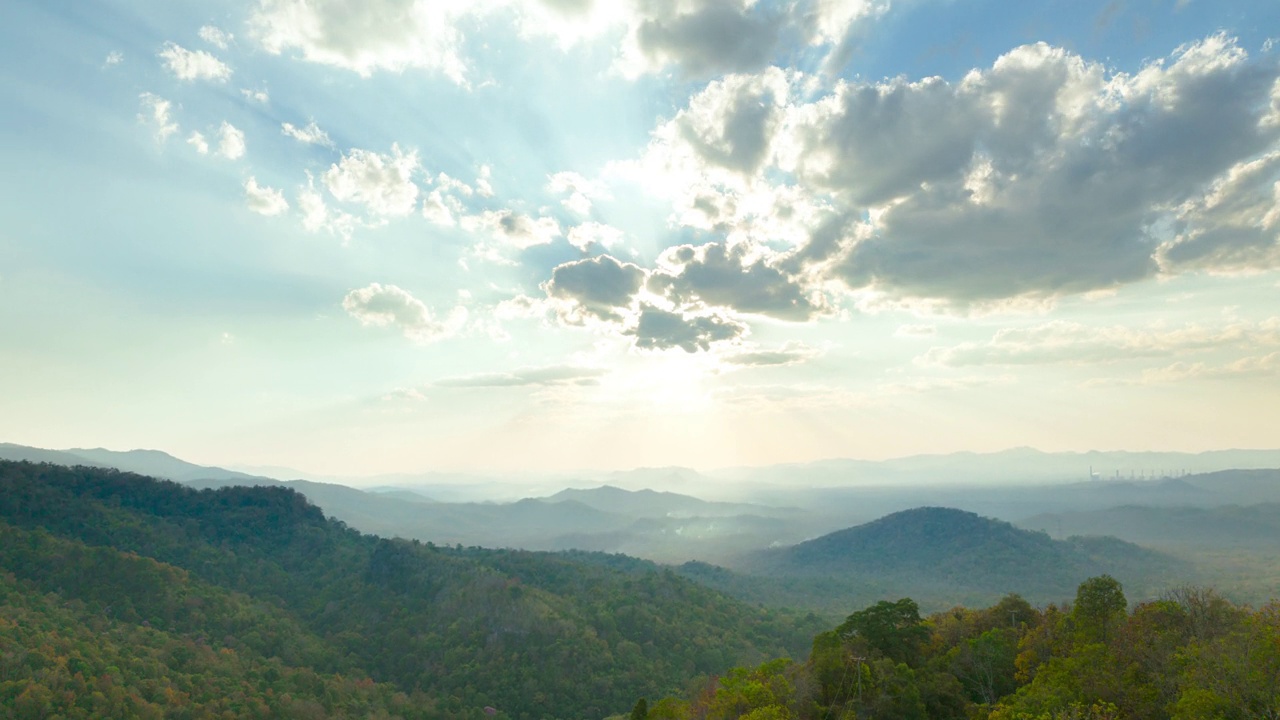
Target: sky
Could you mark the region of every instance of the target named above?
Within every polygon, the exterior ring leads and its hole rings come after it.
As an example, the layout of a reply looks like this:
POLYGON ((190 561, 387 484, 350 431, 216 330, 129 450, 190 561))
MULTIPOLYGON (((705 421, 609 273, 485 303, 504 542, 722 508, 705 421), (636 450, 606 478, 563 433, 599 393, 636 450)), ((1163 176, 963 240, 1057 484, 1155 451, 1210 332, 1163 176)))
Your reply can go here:
POLYGON ((333 476, 426 471, 552 471, 680 465, 704 468, 1012 448, 1187 451, 1276 447, 1280 400, 1280 4, 1270 0, 966 0, 434 0, 102 0, 74 3, 10 0, 0 11, 0 397, 0 440, 43 447, 157 448, 204 464, 285 466, 333 476))

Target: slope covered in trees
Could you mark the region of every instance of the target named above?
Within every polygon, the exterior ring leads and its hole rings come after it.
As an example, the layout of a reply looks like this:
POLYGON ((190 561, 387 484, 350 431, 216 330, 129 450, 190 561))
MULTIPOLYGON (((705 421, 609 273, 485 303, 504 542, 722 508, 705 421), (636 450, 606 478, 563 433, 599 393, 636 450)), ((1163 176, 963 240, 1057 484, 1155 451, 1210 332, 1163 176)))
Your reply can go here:
MULTIPOLYGON (((1020 529, 1008 523, 949 508, 926 507, 894 513, 874 521, 832 533, 789 547, 761 552, 739 569, 751 575, 790 579, 799 590, 808 587, 814 595, 868 601, 878 597, 911 595, 927 606, 990 602, 1013 590, 1039 603, 1069 598, 1079 582, 1089 576, 1107 573, 1120 577, 1140 597, 1149 597, 1162 589, 1194 579, 1194 569, 1186 562, 1109 537, 1076 537, 1056 541, 1043 533, 1020 529)), ((732 578, 712 578, 710 584, 730 589, 732 578)))
POLYGON ((1037 609, 1015 594, 981 611, 958 607, 922 618, 914 600, 882 601, 848 616, 841 625, 814 637, 811 657, 804 664, 780 659, 754 667, 740 667, 711 680, 689 697, 671 697, 645 705, 641 720, 1009 720, 1242 720, 1280 717, 1280 606, 1274 601, 1258 610, 1234 605, 1206 589, 1184 588, 1129 610, 1121 583, 1104 574, 1079 584, 1073 604, 1037 609))
POLYGON ((0 640, 21 662, 5 664, 0 703, 48 716, 51 707, 72 716, 84 697, 99 692, 116 705, 92 705, 81 714, 129 702, 138 714, 211 716, 217 712, 278 717, 481 717, 486 706, 509 718, 592 717, 631 706, 637 696, 668 693, 700 675, 781 654, 802 655, 815 622, 746 606, 649 564, 515 551, 449 548, 362 535, 325 516, 293 490, 277 487, 194 489, 118 471, 0 462, 0 554, 6 612, 0 640), (185 677, 208 672, 218 690, 198 691, 185 677), (83 647, 99 632, 107 639, 99 648, 83 647), (109 683, 124 700, 105 691, 109 683))

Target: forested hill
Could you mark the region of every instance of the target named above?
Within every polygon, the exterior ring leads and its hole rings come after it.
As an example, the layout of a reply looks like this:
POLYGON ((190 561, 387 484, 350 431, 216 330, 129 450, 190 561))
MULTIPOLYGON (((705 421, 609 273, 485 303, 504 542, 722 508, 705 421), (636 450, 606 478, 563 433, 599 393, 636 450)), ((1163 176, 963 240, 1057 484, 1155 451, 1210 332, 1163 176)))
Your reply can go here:
POLYGON ((201 490, 112 470, 0 461, 0 653, 23 660, 5 666, 0 705, 36 717, 160 716, 228 712, 237 717, 483 717, 487 706, 510 718, 599 717, 630 707, 637 697, 662 695, 683 688, 691 678, 779 655, 803 656, 817 623, 740 604, 650 564, 517 551, 447 548, 363 535, 325 516, 296 492, 279 486, 201 490))
POLYGON ((751 570, 776 576, 846 576, 862 583, 874 583, 898 595, 908 595, 928 601, 940 597, 967 601, 993 599, 1012 591, 1041 602, 1067 598, 1085 577, 1108 573, 1120 578, 1142 598, 1162 588, 1194 579, 1191 566, 1181 560, 1109 537, 1074 537, 1064 541, 1054 540, 1044 533, 1022 530, 1008 523, 949 508, 926 507, 894 513, 872 522, 842 530, 786 548, 761 552, 754 558, 751 570))

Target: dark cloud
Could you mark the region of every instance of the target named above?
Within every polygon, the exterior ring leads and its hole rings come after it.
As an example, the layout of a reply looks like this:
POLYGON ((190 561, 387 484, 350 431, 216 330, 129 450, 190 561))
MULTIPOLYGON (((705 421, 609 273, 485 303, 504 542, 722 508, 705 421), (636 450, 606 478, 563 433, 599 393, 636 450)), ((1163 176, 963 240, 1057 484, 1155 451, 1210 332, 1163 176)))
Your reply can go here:
POLYGON ((551 279, 542 285, 549 297, 573 302, 578 309, 601 320, 617 321, 622 319, 618 310, 630 306, 633 297, 641 288, 646 274, 644 270, 634 264, 620 262, 607 255, 571 262, 560 265, 553 269, 551 279))
POLYGON ((1165 270, 1198 269, 1244 269, 1280 266, 1280 150, 1258 160, 1237 166, 1223 182, 1217 184, 1202 198, 1188 205, 1180 218, 1178 235, 1159 249, 1157 256, 1165 270))
POLYGON ((781 118, 780 103, 786 99, 778 95, 786 93, 786 83, 780 72, 775 71, 759 76, 735 76, 713 83, 692 101, 690 110, 679 113, 676 120, 681 136, 706 162, 745 174, 754 174, 767 158, 769 147, 781 118))
POLYGON ((796 173, 812 187, 834 193, 850 210, 881 205, 882 211, 870 222, 843 232, 823 231, 796 259, 811 263, 832 260, 830 272, 853 288, 873 287, 893 295, 965 303, 1085 292, 1151 277, 1163 267, 1268 267, 1277 263, 1276 226, 1263 227, 1275 203, 1275 167, 1254 172, 1254 182, 1233 185, 1234 200, 1223 200, 1210 188, 1225 183, 1278 145, 1280 124, 1265 121, 1278 71, 1274 63, 1250 63, 1232 40, 1216 35, 1181 50, 1166 63, 1151 65, 1136 75, 1107 78, 1104 68, 1043 44, 1020 48, 1001 58, 990 70, 972 73, 961 83, 893 81, 842 87, 829 105, 816 104, 799 130, 802 147, 796 173), (1183 230, 1175 242, 1165 239, 1175 218, 1183 230))
POLYGON ((837 192, 856 205, 876 205, 918 189, 921 183, 961 173, 972 157, 982 123, 982 111, 976 99, 936 77, 916 83, 895 80, 882 84, 843 85, 834 96, 824 100, 820 111, 798 127, 802 148, 796 172, 809 187, 837 192))
POLYGON ((821 310, 806 295, 805 289, 797 279, 759 258, 748 262, 745 245, 729 247, 723 244, 712 243, 700 247, 680 246, 669 251, 665 259, 674 272, 655 272, 647 284, 651 291, 666 297, 678 305, 703 304, 728 308, 738 312, 760 314, 793 321, 808 320, 821 310))
POLYGON ((748 333, 746 326, 733 320, 714 314, 692 315, 669 311, 647 304, 642 304, 638 322, 634 329, 628 330, 626 334, 634 336, 636 347, 644 349, 663 349, 680 348, 689 353, 709 350, 712 343, 734 340, 748 333))
POLYGON ((691 11, 679 12, 683 4, 667 0, 649 0, 640 3, 640 12, 646 17, 636 27, 636 40, 640 50, 654 64, 676 63, 684 75, 700 77, 733 72, 754 71, 766 66, 773 56, 785 18, 781 15, 766 15, 761 2, 747 7, 733 0, 700 0, 691 11))

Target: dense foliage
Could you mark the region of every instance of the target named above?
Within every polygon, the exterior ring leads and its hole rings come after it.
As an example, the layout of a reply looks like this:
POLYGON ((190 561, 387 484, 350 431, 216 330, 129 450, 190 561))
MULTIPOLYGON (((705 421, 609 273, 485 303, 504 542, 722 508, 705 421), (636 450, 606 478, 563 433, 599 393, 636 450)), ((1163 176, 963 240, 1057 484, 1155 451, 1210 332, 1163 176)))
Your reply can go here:
POLYGON ((621 558, 446 547, 362 535, 325 516, 295 491, 277 487, 201 490, 110 470, 0 462, 0 708, 18 708, 31 717, 432 717, 582 718, 603 716, 686 686, 688 680, 780 654, 802 655, 818 621, 746 606, 652 565, 621 558))
POLYGON ((1106 575, 1085 580, 1078 588, 1073 604, 1037 609, 1015 594, 984 610, 957 608, 922 618, 913 600, 883 601, 850 615, 839 627, 815 636, 810 659, 802 664, 780 659, 755 667, 740 667, 710 681, 690 698, 667 698, 647 706, 645 717, 654 720, 820 720, 1139 720, 1272 719, 1280 717, 1280 604, 1274 601, 1258 610, 1234 605, 1208 589, 1187 587, 1128 610, 1121 583, 1106 575))

